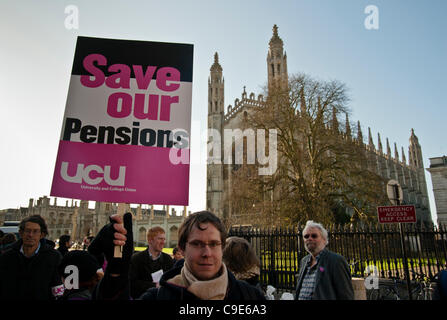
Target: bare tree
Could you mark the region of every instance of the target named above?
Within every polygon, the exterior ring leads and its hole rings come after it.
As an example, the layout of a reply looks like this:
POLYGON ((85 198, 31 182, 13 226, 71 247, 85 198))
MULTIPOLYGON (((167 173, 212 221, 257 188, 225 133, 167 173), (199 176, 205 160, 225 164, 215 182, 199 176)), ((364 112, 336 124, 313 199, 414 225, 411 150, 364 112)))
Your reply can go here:
POLYGON ((269 176, 261 176, 257 174, 257 165, 243 165, 233 168, 229 195, 234 216, 240 216, 239 220, 254 221, 258 224, 277 225, 285 225, 301 223, 311 219, 325 223, 344 222, 336 212, 351 210, 353 220, 374 220, 376 206, 382 202, 385 196, 383 179, 368 168, 367 156, 362 142, 352 138, 349 123, 342 129, 338 122, 338 115, 350 113, 347 105, 349 101, 346 86, 338 81, 318 81, 304 74, 299 74, 290 78, 288 89, 270 88, 264 107, 250 110, 244 125, 248 127, 267 130, 277 129, 278 168, 275 173, 269 176))

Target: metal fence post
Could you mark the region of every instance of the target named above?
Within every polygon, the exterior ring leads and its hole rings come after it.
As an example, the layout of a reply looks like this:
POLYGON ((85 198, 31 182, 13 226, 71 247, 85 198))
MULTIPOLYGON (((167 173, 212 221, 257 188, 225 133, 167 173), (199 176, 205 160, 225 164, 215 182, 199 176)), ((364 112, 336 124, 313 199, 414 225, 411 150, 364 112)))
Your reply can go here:
POLYGON ((413 300, 412 297, 411 287, 411 283, 409 274, 408 263, 406 253, 406 249, 404 236, 403 232, 402 223, 399 223, 399 229, 401 241, 402 255, 404 269, 406 280, 408 293, 409 295, 409 300, 413 300))

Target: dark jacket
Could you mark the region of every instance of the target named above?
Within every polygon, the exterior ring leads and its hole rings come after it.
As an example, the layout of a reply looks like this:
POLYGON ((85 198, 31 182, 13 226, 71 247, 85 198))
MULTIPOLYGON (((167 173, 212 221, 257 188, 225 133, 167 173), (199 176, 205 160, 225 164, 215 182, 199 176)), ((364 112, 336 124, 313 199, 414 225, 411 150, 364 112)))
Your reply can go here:
POLYGON ((66 291, 65 291, 63 296, 61 300, 69 301, 74 300, 82 300, 80 301, 87 300, 93 300, 92 295, 92 294, 89 289, 85 288, 82 288, 78 289, 66 291))
POLYGON ((132 297, 136 299, 148 289, 155 286, 151 274, 161 269, 166 272, 172 268, 174 263, 173 259, 167 254, 162 252, 160 257, 154 261, 150 256, 147 248, 146 250, 133 254, 130 263, 129 269, 130 291, 132 297))
POLYGON ((260 290, 262 290, 262 288, 259 281, 259 275, 255 275, 249 278, 244 279, 240 279, 238 280, 244 281, 253 286, 259 289, 260 290))
POLYGON ((62 256, 66 256, 64 255, 66 254, 70 251, 69 250, 68 248, 64 246, 61 246, 56 249, 56 250, 60 252, 62 256))
POLYGON ((62 283, 61 277, 58 273, 57 268, 62 258, 60 253, 47 244, 45 239, 40 240, 41 246, 37 254, 29 258, 25 257, 20 251, 22 244, 21 239, 14 243, 10 250, 6 251, 0 258, 0 300, 8 299, 11 300, 50 300, 55 299, 51 289, 61 289, 62 283))
POLYGON ((6 244, 1 244, 0 247, 0 255, 5 252, 10 248, 12 247, 14 243, 10 243, 6 244))
MULTIPOLYGON (((181 301, 186 300, 186 301, 201 300, 185 288, 166 282, 170 279, 181 273, 182 267, 172 269, 163 275, 160 281, 160 288, 152 288, 145 292, 140 298, 143 300, 177 300, 181 301)), ((234 301, 257 300, 266 300, 262 292, 261 292, 256 288, 250 285, 246 282, 237 280, 231 272, 227 270, 228 274, 228 289, 224 301, 234 301)))
MULTIPOLYGON (((312 299, 315 300, 354 300, 354 294, 349 267, 344 257, 328 250, 324 249, 321 253, 317 268, 317 272, 315 288, 312 299)), ((307 266, 311 259, 310 253, 301 260, 295 299, 298 299, 299 294, 304 277, 307 266)))
POLYGON ((183 267, 185 260, 183 257, 182 259, 180 259, 176 261, 174 261, 174 263, 173 268, 182 267, 183 267))
POLYGON ((436 285, 432 295, 432 299, 435 300, 447 300, 447 270, 442 270, 435 276, 434 280, 436 283, 436 285))

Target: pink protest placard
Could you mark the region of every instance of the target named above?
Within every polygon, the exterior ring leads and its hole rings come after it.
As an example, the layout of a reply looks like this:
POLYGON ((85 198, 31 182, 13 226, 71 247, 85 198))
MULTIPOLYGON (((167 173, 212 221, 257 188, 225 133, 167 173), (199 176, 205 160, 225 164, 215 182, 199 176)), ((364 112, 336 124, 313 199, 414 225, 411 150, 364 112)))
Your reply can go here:
POLYGON ((188 205, 190 132, 191 121, 193 45, 183 44, 78 37, 75 55, 51 190, 51 196, 108 202, 150 204, 188 205))

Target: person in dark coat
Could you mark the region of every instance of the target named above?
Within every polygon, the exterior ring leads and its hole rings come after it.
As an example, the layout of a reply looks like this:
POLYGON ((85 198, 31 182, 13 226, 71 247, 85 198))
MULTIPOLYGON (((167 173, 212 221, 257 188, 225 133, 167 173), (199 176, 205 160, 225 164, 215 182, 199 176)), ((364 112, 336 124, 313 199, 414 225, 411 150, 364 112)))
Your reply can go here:
POLYGON ((15 242, 10 249, 0 256, 0 300, 53 300, 63 295, 64 288, 59 274, 57 268, 62 258, 60 253, 47 244, 44 237, 47 233, 47 227, 43 218, 39 215, 33 215, 22 220, 19 225, 19 232, 21 239, 15 242))
POLYGON ((173 268, 182 267, 183 267, 184 263, 184 258, 181 250, 177 247, 176 246, 173 250, 173 257, 174 263, 173 268))
POLYGON ((174 264, 179 261, 183 259, 184 259, 184 258, 181 251, 178 247, 175 247, 173 250, 173 256, 174 264))
POLYGON ((1 238, 0 243, 0 254, 4 252, 8 249, 13 245, 13 243, 17 241, 17 239, 14 233, 7 233, 1 238))
POLYGON ((152 287, 156 287, 160 279, 153 280, 154 273, 158 272, 162 274, 172 268, 174 264, 173 259, 167 254, 162 251, 165 245, 166 237, 164 229, 160 227, 154 227, 148 230, 147 234, 148 248, 145 250, 134 254, 131 259, 129 269, 129 273, 131 296, 136 299, 148 289, 152 287))
POLYGON ((344 257, 336 253, 329 251, 326 247, 328 243, 328 234, 322 225, 313 221, 307 221, 303 233, 304 247, 310 253, 301 260, 295 299, 298 300, 354 300, 354 294, 349 267, 344 257))
POLYGON ((225 245, 226 235, 225 228, 220 219, 209 211, 201 211, 188 216, 179 228, 179 247, 185 259, 183 267, 174 268, 163 275, 158 288, 151 288, 139 298, 145 300, 261 300, 265 300, 263 293, 256 288, 243 281, 238 281, 222 262, 223 249, 225 245))
POLYGON ((92 293, 96 287, 103 275, 102 270, 97 260, 93 255, 86 251, 80 250, 73 250, 66 253, 61 262, 58 268, 61 275, 64 281, 65 289, 62 300, 92 300, 92 293))
POLYGON ((59 239, 59 246, 57 250, 61 253, 62 257, 63 256, 69 252, 69 248, 71 247, 70 240, 71 239, 69 235, 62 235, 59 239))
MULTIPOLYGON (((174 284, 171 279, 181 276, 183 266, 172 269, 163 275, 160 281, 160 288, 154 288, 147 291, 138 299, 143 300, 175 300, 188 301, 211 300, 212 297, 202 299, 199 295, 191 292, 187 287, 174 284)), ((264 295, 258 289, 244 281, 237 280, 233 274, 227 269, 225 269, 228 281, 226 287, 226 293, 218 300, 233 301, 260 300, 265 300, 264 295)), ((206 289, 212 289, 211 283, 206 289)))
MULTIPOLYGON (((223 300, 227 301, 244 300, 265 300, 263 293, 256 288, 243 281, 237 280, 222 261, 222 247, 225 243, 226 235, 224 226, 218 217, 207 211, 201 211, 188 216, 179 228, 179 246, 185 258, 184 266, 172 269, 163 274, 158 287, 148 289, 139 299, 144 300, 223 300)), ((104 276, 94 290, 93 296, 97 299, 105 300, 116 299, 126 299, 128 288, 128 271, 131 254, 133 250, 132 215, 128 213, 122 217, 115 215, 110 216, 111 223, 104 227, 95 238, 89 248, 89 252, 96 254, 103 251, 109 263, 104 276), (123 245, 123 259, 113 258, 113 245, 123 245)))

